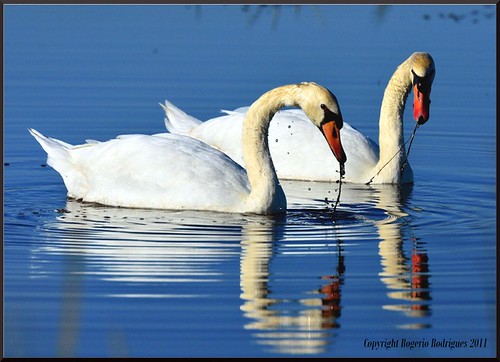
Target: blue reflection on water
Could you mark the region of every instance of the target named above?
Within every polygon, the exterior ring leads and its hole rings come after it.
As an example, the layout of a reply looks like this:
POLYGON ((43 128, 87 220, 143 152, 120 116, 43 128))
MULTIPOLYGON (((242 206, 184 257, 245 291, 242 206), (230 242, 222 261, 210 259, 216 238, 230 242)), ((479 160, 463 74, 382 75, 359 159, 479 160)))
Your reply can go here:
MULTIPOLYGON (((418 356, 491 356, 495 348, 495 154, 495 25, 492 6, 281 6, 7 6, 5 10, 4 238, 5 352, 7 356, 418 356), (54 170, 43 166, 46 156, 26 130, 29 126, 74 144, 88 138, 106 140, 119 134, 164 132, 163 113, 158 105, 165 97, 201 120, 217 116, 220 108, 229 109, 251 104, 263 91, 284 84, 311 79, 327 86, 337 95, 346 121, 377 141, 378 137, 378 113, 385 84, 397 65, 415 51, 429 51, 436 61, 437 73, 432 93, 431 120, 419 129, 410 158, 417 183, 411 188, 343 185, 341 204, 334 219, 322 200, 335 198, 337 185, 284 182, 291 210, 281 219, 222 214, 119 209, 66 201, 64 185, 54 170), (365 340, 400 338, 414 340, 488 338, 488 348, 453 349, 443 348, 372 350, 362 346, 365 340)), ((404 115, 408 133, 413 127, 410 111, 404 115)))

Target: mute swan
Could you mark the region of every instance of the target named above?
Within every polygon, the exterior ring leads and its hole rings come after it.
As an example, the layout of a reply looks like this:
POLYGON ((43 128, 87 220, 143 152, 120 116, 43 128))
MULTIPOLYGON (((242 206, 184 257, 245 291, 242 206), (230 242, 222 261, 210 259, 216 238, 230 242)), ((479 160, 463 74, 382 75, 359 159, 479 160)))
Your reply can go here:
MULTIPOLYGON (((413 54, 398 67, 386 87, 381 107, 379 125, 379 145, 345 122, 342 132, 342 140, 348 160, 345 165, 345 182, 366 183, 373 177, 372 183, 396 183, 413 182, 413 172, 408 163, 400 173, 402 166, 407 160, 404 147, 403 126, 403 116, 406 98, 413 87, 414 93, 413 114, 416 121, 421 125, 429 119, 430 92, 435 73, 434 61, 429 54, 417 52, 413 54), (384 167, 391 158, 393 159, 384 167)), ((315 128, 310 125, 302 110, 281 110, 275 116, 269 130, 270 151, 274 161, 278 177, 283 179, 319 181, 334 181, 338 179, 338 166, 315 128)), ((227 154, 244 167, 240 139, 234 135, 240 134, 247 107, 243 107, 233 111, 224 111, 226 115, 202 122, 188 115, 167 100, 164 109, 166 113, 165 124, 170 133, 183 134, 203 141, 227 154)))
POLYGON ((61 174, 70 197, 84 201, 116 206, 167 209, 184 209, 266 214, 285 212, 286 208, 286 198, 275 172, 268 145, 268 128, 272 116, 284 106, 300 106, 323 135, 339 162, 343 165, 346 159, 340 138, 342 118, 339 106, 335 97, 329 90, 315 83, 302 83, 278 87, 266 93, 253 103, 246 114, 242 132, 236 136, 239 143, 243 142, 243 152, 247 171, 223 153, 194 138, 167 133, 154 135, 124 135, 105 142, 89 141, 85 144, 73 146, 64 142, 44 136, 35 130, 28 129, 48 154, 48 164, 61 174))

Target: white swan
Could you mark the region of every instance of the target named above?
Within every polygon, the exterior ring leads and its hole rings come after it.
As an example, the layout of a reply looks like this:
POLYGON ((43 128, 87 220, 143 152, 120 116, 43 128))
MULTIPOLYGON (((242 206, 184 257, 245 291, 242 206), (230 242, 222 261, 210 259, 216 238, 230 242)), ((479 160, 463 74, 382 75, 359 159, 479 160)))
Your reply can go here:
POLYGON ((301 83, 276 88, 266 93, 253 103, 246 114, 243 130, 237 137, 241 144, 243 140, 243 151, 247 171, 223 153, 194 138, 166 133, 155 135, 124 135, 105 142, 89 141, 85 144, 73 146, 61 141, 46 137, 33 129, 29 130, 48 154, 48 164, 62 175, 69 197, 84 201, 116 206, 167 209, 183 209, 266 214, 284 212, 286 208, 286 198, 275 172, 268 146, 268 129, 271 118, 283 106, 300 106, 312 121, 322 132, 340 163, 345 163, 345 156, 340 139, 342 120, 339 106, 335 97, 330 91, 314 83, 301 83))
MULTIPOLYGON (((406 159, 403 132, 403 116, 406 98, 413 87, 414 91, 414 118, 421 125, 429 119, 429 97, 435 69, 432 57, 426 53, 414 53, 398 67, 386 87, 381 107, 379 125, 379 145, 345 122, 342 132, 342 142, 345 147, 347 158, 344 182, 366 183, 373 177, 372 183, 400 183, 413 181, 413 173, 409 164, 405 165, 402 176, 400 171, 406 159), (383 167, 393 156, 395 156, 387 165, 383 167)), ((322 141, 322 137, 310 123, 301 110, 282 110, 275 115, 269 130, 270 149, 279 178, 293 180, 334 181, 338 179, 338 166, 326 144, 322 141)), ((243 107, 233 111, 224 111, 227 115, 215 118, 202 122, 186 114, 166 100, 164 108, 166 115, 165 123, 169 133, 184 134, 203 141, 227 154, 244 167, 240 138, 234 136, 240 133, 247 108, 243 107)))

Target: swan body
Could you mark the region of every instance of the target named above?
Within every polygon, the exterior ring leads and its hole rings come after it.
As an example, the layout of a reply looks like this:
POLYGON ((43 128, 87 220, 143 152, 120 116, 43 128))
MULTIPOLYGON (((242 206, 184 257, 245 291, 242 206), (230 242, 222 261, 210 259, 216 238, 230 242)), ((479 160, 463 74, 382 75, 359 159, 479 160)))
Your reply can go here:
POLYGON ((105 142, 89 141, 85 144, 73 146, 65 142, 47 137, 33 129, 29 130, 48 155, 48 164, 60 173, 71 198, 113 206, 166 209, 211 210, 215 211, 268 214, 284 212, 286 208, 286 198, 275 172, 267 142, 267 132, 272 115, 283 106, 300 106, 323 133, 333 152, 337 153, 340 162, 346 162, 340 139, 340 130, 342 126, 339 107, 335 98, 328 90, 314 83, 301 83, 277 88, 266 93, 252 105, 246 114, 242 131, 238 137, 239 142, 243 142, 243 154, 247 166, 246 170, 224 153, 194 138, 175 134, 139 135, 124 135, 105 142))
MULTIPOLYGON (((323 181, 339 181, 339 164, 335 157, 330 156, 331 152, 323 137, 314 126, 311 128, 307 117, 301 110, 293 109, 279 111, 275 114, 269 128, 269 141, 271 154, 279 178, 286 180, 323 181)), ((183 120, 192 117, 184 113, 169 101, 165 101, 164 109, 167 115, 165 122, 169 130, 178 134, 184 134, 202 141, 220 150, 244 167, 244 163, 241 144, 235 141, 234 135, 241 133, 243 123, 248 107, 241 107, 234 111, 222 111, 227 114, 204 122, 198 121, 196 126, 184 133, 170 123, 181 122, 181 126, 186 126, 183 120)), ((366 165, 374 168, 378 160, 378 146, 371 140, 345 122, 342 131, 342 143, 347 157, 344 181, 353 182, 371 177, 366 174, 366 165)))
MULTIPOLYGON (((403 133, 403 115, 408 94, 413 89, 415 94, 414 103, 414 118, 422 125, 429 117, 429 94, 435 72, 433 59, 428 53, 414 53, 398 67, 387 85, 381 107, 379 126, 379 145, 345 122, 342 131, 342 143, 345 147, 346 157, 344 182, 361 183, 371 182, 380 184, 387 183, 392 184, 413 182, 413 171, 407 161, 403 133)), ((270 150, 279 178, 293 180, 326 181, 336 181, 339 177, 339 164, 331 154, 330 150, 315 127, 310 123, 302 110, 280 110, 274 117, 269 129, 269 138, 270 150)), ((201 140, 225 153, 242 166, 245 167, 241 144, 235 135, 240 134, 248 107, 242 107, 232 111, 223 111, 225 115, 202 122, 184 112, 167 100, 163 108, 166 113, 165 124, 169 132, 186 135, 201 140)))

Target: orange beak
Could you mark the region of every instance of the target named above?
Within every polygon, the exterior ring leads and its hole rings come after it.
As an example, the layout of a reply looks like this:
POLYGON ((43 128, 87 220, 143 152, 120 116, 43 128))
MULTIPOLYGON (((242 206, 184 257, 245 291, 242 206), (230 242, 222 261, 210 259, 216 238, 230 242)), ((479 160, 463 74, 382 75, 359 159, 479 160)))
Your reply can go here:
MULTIPOLYGON (((346 161, 346 155, 342 146, 340 136, 340 130, 337 125, 335 121, 329 121, 321 125, 321 130, 327 141, 334 155, 342 166, 346 161)), ((341 171, 343 171, 343 167, 341 167, 341 171)))
POLYGON ((416 84, 414 86, 414 92, 413 115, 416 122, 420 125, 425 123, 429 119, 430 113, 430 87, 429 89, 429 93, 421 93, 416 84))

